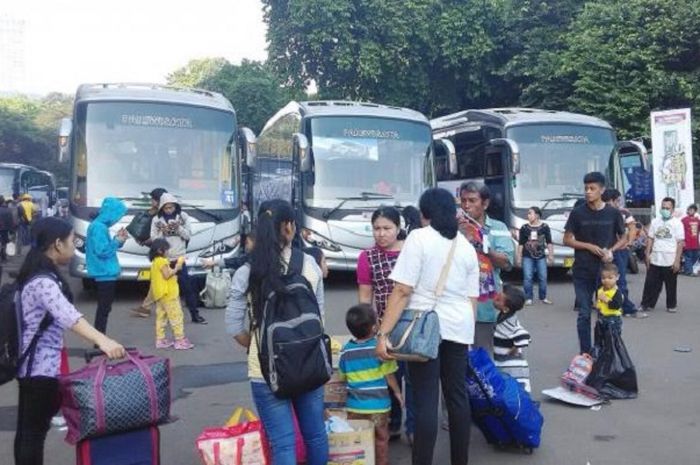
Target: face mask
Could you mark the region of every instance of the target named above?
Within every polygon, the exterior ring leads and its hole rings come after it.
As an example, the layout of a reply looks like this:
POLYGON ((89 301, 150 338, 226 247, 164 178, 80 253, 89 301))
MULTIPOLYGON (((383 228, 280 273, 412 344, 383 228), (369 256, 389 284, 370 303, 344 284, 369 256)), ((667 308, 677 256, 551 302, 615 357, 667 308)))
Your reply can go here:
POLYGON ((671 210, 667 209, 661 209, 660 211, 661 217, 665 220, 667 220, 671 218, 671 210))

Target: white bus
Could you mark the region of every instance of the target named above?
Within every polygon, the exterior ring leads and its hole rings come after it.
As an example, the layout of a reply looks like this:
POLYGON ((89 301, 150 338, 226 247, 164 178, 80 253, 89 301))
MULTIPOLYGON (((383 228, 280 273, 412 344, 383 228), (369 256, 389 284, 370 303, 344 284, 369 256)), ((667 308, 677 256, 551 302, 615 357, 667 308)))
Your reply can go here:
MULTIPOLYGON (((280 198, 289 200, 296 209, 302 237, 306 244, 321 247, 332 270, 354 270, 360 251, 374 244, 370 219, 372 212, 381 205, 392 205, 399 208, 416 204, 423 190, 435 185, 433 142, 429 123, 425 116, 412 110, 375 104, 343 101, 290 102, 267 122, 257 140, 256 155, 249 157, 246 169, 247 199, 252 213, 256 213, 261 202, 268 199, 280 198)), ((437 145, 454 161, 454 153, 449 142, 439 141, 437 145)))
MULTIPOLYGON (((59 133, 60 158, 69 160, 71 176, 69 198, 71 214, 75 229, 77 252, 70 269, 73 275, 84 279, 84 285, 90 285, 85 264, 85 235, 91 218, 97 213, 104 198, 110 196, 124 199, 129 209, 127 215, 112 228, 114 232, 128 224, 134 213, 148 208, 150 191, 157 187, 165 188, 179 199, 183 208, 193 220, 191 239, 188 244, 187 263, 194 275, 203 273, 198 258, 218 254, 228 256, 237 253, 240 230, 240 181, 236 115, 230 102, 220 94, 199 90, 175 88, 151 84, 86 84, 79 87, 76 95, 72 120, 63 119, 59 133)), ((117 254, 123 271, 119 279, 136 280, 140 272, 150 267, 146 248, 130 238, 117 254)))
POLYGON ((640 142, 632 141, 618 142, 613 128, 601 119, 575 113, 523 108, 497 108, 480 110, 467 110, 431 120, 434 138, 448 138, 456 146, 457 170, 455 175, 442 168, 447 162, 437 162, 438 185, 453 191, 457 197, 460 184, 467 180, 481 181, 491 189, 492 197, 488 214, 506 223, 516 239, 518 230, 526 221, 527 209, 535 205, 542 209, 543 219, 551 228, 554 247, 554 266, 568 268, 573 265, 573 250, 563 245, 564 226, 570 212, 577 200, 583 198, 583 177, 587 172, 599 171, 607 174, 611 184, 623 192, 628 191, 622 184, 621 166, 631 162, 648 170, 646 150, 640 142))

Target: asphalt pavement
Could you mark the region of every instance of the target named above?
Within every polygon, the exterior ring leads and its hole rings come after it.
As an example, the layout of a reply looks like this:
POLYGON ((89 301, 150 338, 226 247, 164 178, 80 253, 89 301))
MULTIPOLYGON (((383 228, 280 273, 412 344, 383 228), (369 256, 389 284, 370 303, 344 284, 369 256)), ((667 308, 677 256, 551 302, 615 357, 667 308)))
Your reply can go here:
MULTIPOLYGON (((537 303, 521 312, 521 321, 534 337, 528 355, 531 371, 534 399, 539 400, 545 420, 541 447, 530 454, 498 450, 488 445, 477 428, 472 431, 471 464, 604 465, 700 464, 700 339, 697 332, 700 327, 700 279, 679 276, 679 312, 673 315, 665 311, 662 296, 656 310, 646 320, 624 319, 623 337, 637 369, 640 392, 639 399, 613 402, 597 410, 573 407, 543 398, 540 390, 557 385, 559 377, 577 350, 576 315, 572 310, 573 288, 569 279, 562 278, 550 283, 549 297, 555 302, 550 306, 537 303), (691 348, 690 352, 674 351, 680 347, 691 348)), ((201 311, 209 321, 208 325, 186 324, 186 334, 196 346, 192 351, 157 351, 170 357, 173 369, 173 412, 180 420, 162 427, 162 464, 167 465, 192 465, 200 463, 194 448, 194 440, 204 427, 222 424, 236 405, 253 407, 246 375, 245 353, 225 334, 223 310, 205 310, 201 311)), ((138 347, 148 353, 154 353, 154 321, 130 317, 129 309, 137 305, 146 292, 144 285, 124 283, 118 287, 117 298, 109 322, 108 333, 125 345, 138 347)), ((357 298, 352 274, 332 272, 326 284, 327 331, 331 334, 345 334, 344 312, 357 298)), ((10 465, 16 417, 17 391, 15 382, 0 387, 0 465, 10 465)), ((52 428, 46 443, 46 465, 75 463, 74 448, 63 441, 64 433, 52 428)), ((92 322, 96 304, 95 295, 81 290, 79 280, 72 280, 78 307, 92 322)), ((71 333, 67 338, 72 369, 84 365, 82 354, 88 345, 71 333)), ((410 464, 410 448, 403 439, 391 444, 391 464, 410 464)), ((449 443, 446 431, 440 431, 434 461, 436 465, 449 464, 449 443)), ((640 274, 628 276, 633 299, 638 302, 641 297, 644 275, 643 266, 640 274)), ((17 259, 3 273, 6 282, 8 269, 16 268, 17 259)), ((520 277, 514 274, 507 279, 517 283, 520 277)))

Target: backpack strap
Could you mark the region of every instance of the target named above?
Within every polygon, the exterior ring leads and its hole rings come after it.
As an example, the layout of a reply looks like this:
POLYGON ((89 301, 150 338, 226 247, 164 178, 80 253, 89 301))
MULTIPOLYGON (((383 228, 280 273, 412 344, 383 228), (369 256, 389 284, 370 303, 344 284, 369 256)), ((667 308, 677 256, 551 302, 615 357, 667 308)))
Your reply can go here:
POLYGON ((296 274, 301 275, 303 270, 304 258, 304 252, 296 247, 291 247, 291 254, 286 275, 291 275, 296 274))

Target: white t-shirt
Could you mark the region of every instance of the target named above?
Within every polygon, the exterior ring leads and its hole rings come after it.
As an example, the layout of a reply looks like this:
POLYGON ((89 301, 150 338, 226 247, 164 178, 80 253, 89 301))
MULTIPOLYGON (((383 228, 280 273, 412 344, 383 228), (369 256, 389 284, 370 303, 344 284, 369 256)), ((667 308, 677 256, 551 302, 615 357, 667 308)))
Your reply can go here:
POLYGON ((673 217, 665 221, 660 218, 655 218, 650 225, 649 236, 654 239, 651 252, 650 262, 656 266, 669 267, 673 265, 675 260, 678 241, 684 241, 684 228, 682 222, 677 218, 673 217))
MULTIPOLYGON (((446 281, 443 293, 439 299, 435 309, 439 319, 442 339, 465 344, 474 344, 475 311, 468 297, 478 298, 479 294, 479 268, 476 253, 473 247, 459 232, 456 237, 457 242, 452 263, 446 281)), ((390 277, 393 281, 413 287, 413 291, 407 308, 421 310, 430 310, 436 302, 435 289, 453 241, 443 237, 432 227, 428 226, 411 232, 404 244, 390 277)))

